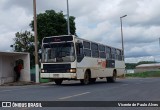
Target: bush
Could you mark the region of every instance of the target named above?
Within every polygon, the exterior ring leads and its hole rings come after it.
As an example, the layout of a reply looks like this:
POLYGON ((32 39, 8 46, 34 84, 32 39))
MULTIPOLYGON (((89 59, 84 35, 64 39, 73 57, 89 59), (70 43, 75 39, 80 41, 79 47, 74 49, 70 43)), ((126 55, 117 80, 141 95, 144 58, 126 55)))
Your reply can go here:
POLYGON ((160 71, 149 71, 145 72, 139 73, 130 74, 126 74, 126 77, 144 77, 142 78, 149 77, 160 77, 160 71))

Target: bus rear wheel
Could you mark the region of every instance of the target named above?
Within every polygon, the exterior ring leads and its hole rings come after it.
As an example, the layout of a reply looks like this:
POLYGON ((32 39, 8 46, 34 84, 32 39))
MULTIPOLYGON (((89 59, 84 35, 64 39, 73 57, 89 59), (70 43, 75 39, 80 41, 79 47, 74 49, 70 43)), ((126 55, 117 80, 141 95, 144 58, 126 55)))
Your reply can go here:
POLYGON ((80 80, 81 84, 87 85, 87 83, 88 85, 90 80, 90 76, 88 72, 89 71, 86 71, 84 77, 85 78, 80 80))
POLYGON ((61 79, 54 79, 54 80, 56 84, 57 85, 61 85, 63 80, 61 79))
POLYGON ((111 77, 107 77, 107 81, 108 83, 112 83, 116 82, 116 80, 117 74, 115 69, 113 72, 113 76, 111 77))

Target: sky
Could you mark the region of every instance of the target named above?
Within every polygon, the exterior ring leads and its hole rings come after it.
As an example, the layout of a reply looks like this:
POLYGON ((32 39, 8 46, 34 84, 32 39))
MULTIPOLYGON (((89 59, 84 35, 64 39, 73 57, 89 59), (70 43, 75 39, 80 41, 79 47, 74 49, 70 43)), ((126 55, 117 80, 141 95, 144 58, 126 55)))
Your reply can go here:
MULTIPOLYGON (((101 43, 118 48, 122 48, 121 39, 121 33, 120 16, 127 15, 125 18, 122 18, 123 28, 123 34, 125 54, 125 61, 128 63, 133 63, 141 61, 160 61, 160 46, 159 42, 160 34, 160 0, 69 0, 69 8, 70 16, 76 17, 76 32, 79 37, 89 40, 101 43)), ((31 31, 31 28, 28 26, 33 18, 33 0, 0 0, 0 42, 1 40, 0 47, 0 51, 12 51, 10 45, 14 43, 13 39, 16 32, 21 32, 27 30, 31 31)), ((66 0, 37 0, 37 13, 43 13, 47 10, 53 9, 57 12, 63 11, 64 14, 67 14, 67 9, 66 0)))

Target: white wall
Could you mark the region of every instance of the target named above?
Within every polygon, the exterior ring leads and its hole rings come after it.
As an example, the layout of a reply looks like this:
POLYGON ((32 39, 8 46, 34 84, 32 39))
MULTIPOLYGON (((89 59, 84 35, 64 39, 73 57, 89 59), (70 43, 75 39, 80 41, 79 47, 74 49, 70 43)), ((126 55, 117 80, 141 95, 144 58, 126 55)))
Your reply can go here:
POLYGON ((2 84, 8 82, 13 82, 14 78, 14 73, 13 68, 12 64, 13 66, 12 62, 13 58, 11 57, 6 57, 2 55, 0 55, 0 84, 2 84))
POLYGON ((136 72, 135 71, 134 69, 126 69, 126 73, 128 74, 132 74, 136 72))
POLYGON ((24 62, 24 67, 21 71, 21 76, 20 81, 31 81, 30 78, 30 59, 29 55, 20 55, 22 56, 18 56, 17 59, 18 61, 18 59, 22 59, 24 62))

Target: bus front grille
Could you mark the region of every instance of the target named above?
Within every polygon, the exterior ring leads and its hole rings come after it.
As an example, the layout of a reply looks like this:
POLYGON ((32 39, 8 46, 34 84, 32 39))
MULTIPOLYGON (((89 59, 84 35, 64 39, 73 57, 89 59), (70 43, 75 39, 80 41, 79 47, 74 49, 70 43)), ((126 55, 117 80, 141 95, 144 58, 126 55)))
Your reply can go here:
POLYGON ((43 64, 43 70, 45 70, 47 74, 48 73, 66 73, 68 69, 69 70, 71 68, 71 64, 43 64))

